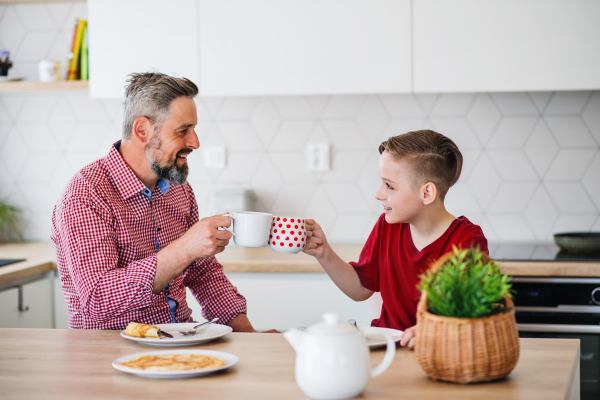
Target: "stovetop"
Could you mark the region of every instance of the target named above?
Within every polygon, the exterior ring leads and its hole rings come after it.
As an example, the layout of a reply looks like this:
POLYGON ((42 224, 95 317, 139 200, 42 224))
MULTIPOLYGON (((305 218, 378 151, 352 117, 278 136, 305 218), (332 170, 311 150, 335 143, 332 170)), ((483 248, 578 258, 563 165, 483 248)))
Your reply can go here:
POLYGON ((490 253, 490 257, 496 260, 517 261, 565 261, 600 262, 600 254, 580 254, 561 251, 559 247, 553 244, 499 244, 489 243, 488 248, 490 253))

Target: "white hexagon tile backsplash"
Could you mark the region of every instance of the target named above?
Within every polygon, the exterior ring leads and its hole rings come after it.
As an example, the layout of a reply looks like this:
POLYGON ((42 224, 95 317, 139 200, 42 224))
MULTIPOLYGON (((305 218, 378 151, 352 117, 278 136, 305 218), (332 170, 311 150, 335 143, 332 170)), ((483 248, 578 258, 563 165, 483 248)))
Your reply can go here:
MULTIPOLYGON (((573 92, 426 94, 376 94, 366 95, 197 98, 199 122, 197 130, 202 146, 227 146, 227 168, 220 170, 205 169, 201 150, 190 156, 190 180, 202 211, 206 213, 210 192, 215 188, 232 185, 253 189, 257 194, 257 210, 313 217, 323 226, 331 242, 363 242, 380 214, 380 206, 373 196, 379 185, 377 168, 378 144, 389 136, 424 128, 434 129, 452 138, 461 148, 465 160, 461 179, 449 193, 445 202, 452 213, 464 215, 481 226, 489 240, 508 242, 546 242, 552 240, 552 232, 574 230, 600 230, 600 92, 579 91, 573 92), (331 147, 331 171, 311 172, 306 169, 305 148, 309 142, 328 142, 331 147)), ((122 106, 119 100, 91 100, 86 92, 0 94, 0 195, 23 208, 27 222, 26 239, 48 240, 52 207, 68 180, 78 169, 107 153, 111 144, 121 137, 122 106)), ((65 60, 74 18, 85 18, 85 3, 37 3, 0 6, 0 47, 12 49, 15 62, 12 74, 37 80, 37 61, 42 58, 65 60)))

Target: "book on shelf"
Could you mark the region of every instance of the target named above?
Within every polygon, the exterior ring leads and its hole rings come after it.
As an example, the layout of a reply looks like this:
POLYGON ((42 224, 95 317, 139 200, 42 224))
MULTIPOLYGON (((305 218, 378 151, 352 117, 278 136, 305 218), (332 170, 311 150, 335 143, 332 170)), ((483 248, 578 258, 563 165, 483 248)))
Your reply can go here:
POLYGON ((70 50, 68 54, 67 62, 65 70, 65 80, 69 79, 70 68, 71 64, 74 54, 74 50, 77 33, 79 21, 79 19, 76 19, 73 31, 71 44, 70 46, 70 50))
POLYGON ((83 33, 81 49, 80 66, 80 80, 87 81, 89 77, 88 51, 88 30, 87 25, 84 29, 83 33))
MULTIPOLYGON (((73 56, 71 60, 69 65, 68 80, 76 80, 81 79, 81 62, 83 38, 85 30, 87 26, 87 20, 80 19, 77 24, 77 29, 73 46, 73 56)), ((87 70, 87 64, 86 66, 86 72, 87 70)), ((86 58, 87 61, 87 55, 86 58)))

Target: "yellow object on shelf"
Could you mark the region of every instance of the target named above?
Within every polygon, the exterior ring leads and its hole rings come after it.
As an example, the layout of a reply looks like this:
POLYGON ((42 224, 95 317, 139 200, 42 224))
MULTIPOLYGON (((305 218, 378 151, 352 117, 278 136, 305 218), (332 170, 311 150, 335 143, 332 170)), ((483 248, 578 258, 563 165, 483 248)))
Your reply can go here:
POLYGON ((79 20, 78 25, 76 38, 74 47, 73 52, 73 57, 71 63, 69 67, 69 71, 68 80, 75 80, 79 79, 79 65, 80 55, 82 44, 84 29, 87 25, 87 20, 79 20))

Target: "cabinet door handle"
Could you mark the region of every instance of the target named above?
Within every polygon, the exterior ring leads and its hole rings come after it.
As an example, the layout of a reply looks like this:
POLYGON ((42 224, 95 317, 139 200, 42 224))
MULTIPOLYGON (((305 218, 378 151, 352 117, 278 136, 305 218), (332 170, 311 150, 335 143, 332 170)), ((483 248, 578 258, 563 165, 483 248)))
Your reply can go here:
POLYGON ((28 305, 24 305, 23 294, 23 288, 22 286, 18 286, 18 308, 19 312, 25 312, 29 310, 29 306, 28 305))

